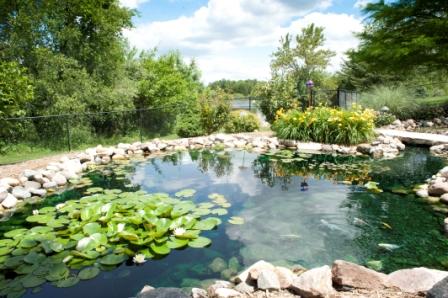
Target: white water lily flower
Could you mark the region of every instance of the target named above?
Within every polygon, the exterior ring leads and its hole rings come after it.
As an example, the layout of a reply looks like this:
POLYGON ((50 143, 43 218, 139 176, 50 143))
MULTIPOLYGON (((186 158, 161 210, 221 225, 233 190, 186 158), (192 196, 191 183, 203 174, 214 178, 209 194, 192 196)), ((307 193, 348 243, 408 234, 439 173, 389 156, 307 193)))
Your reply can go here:
POLYGON ((54 207, 58 210, 62 209, 65 205, 64 203, 63 203, 59 203, 61 204, 58 204, 54 207))
POLYGON ((146 262, 145 256, 142 254, 138 254, 133 257, 133 262, 137 264, 141 264, 146 262))
POLYGON ((39 214, 39 210, 33 210, 32 213, 34 215, 38 215, 39 214))
POLYGON ((180 228, 175 228, 173 232, 174 235, 176 236, 180 236, 184 234, 185 234, 186 230, 183 228, 178 227, 180 228))
POLYGON ((119 223, 117 226, 117 231, 120 232, 124 231, 125 225, 125 223, 119 223))
POLYGON ((113 204, 109 203, 104 205, 101 207, 101 212, 103 213, 107 213, 110 209, 112 206, 112 205, 113 204))
POLYGON ((138 213, 142 216, 146 215, 145 214, 145 211, 143 210, 139 210, 138 213))

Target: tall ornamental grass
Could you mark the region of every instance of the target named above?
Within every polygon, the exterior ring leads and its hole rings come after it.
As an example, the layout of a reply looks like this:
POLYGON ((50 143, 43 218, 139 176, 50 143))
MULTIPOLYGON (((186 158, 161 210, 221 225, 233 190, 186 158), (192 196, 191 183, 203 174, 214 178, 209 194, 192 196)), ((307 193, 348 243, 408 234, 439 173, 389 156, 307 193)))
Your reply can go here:
POLYGON ((286 112, 279 110, 277 113, 277 118, 271 127, 279 138, 297 140, 306 142, 310 141, 331 144, 338 144, 351 145, 366 142, 372 139, 374 135, 374 127, 375 114, 373 110, 367 109, 363 110, 359 107, 354 107, 350 110, 343 110, 329 107, 319 106, 302 111, 297 109, 293 109, 286 112))

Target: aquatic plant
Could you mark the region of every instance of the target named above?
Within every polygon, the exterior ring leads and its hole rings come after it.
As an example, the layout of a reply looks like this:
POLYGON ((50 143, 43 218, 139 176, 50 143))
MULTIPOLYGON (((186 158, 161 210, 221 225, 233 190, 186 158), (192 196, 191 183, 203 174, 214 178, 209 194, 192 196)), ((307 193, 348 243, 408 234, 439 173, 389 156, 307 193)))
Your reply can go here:
POLYGON ((370 140, 374 135, 374 123, 375 115, 374 111, 369 109, 363 110, 359 107, 354 107, 350 110, 343 110, 329 107, 319 106, 302 111, 298 109, 293 109, 286 112, 278 111, 276 120, 271 127, 279 138, 297 140, 306 142, 311 141, 332 144, 343 144, 347 145, 363 143, 370 140))
POLYGON ((211 240, 200 235, 202 231, 213 229, 222 222, 218 217, 203 217, 210 214, 224 214, 223 210, 230 205, 222 195, 214 194, 216 203, 208 202, 197 205, 190 200, 184 198, 194 196, 195 191, 191 189, 182 190, 175 194, 179 198, 173 198, 164 193, 149 194, 143 191, 131 192, 123 192, 118 189, 103 189, 99 187, 86 189, 89 195, 77 200, 69 200, 55 207, 49 206, 35 210, 26 219, 30 227, 11 230, 5 233, 0 241, 0 267, 2 271, 0 278, 0 295, 20 296, 29 288, 34 288, 50 281, 55 287, 66 287, 73 286, 81 280, 93 278, 103 270, 109 270, 132 258, 134 263, 140 264, 149 259, 156 258, 169 254, 171 250, 186 247, 201 248, 211 244, 211 240))

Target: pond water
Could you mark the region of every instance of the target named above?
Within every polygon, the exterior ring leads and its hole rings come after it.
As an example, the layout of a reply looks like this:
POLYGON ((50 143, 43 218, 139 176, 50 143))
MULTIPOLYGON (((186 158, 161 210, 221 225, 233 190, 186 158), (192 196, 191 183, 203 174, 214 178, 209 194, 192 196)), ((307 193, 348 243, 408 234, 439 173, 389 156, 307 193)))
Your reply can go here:
MULTIPOLYGON (((205 286, 201 282, 216 278, 228 278, 236 272, 260 259, 286 266, 298 264, 308 268, 331 263, 334 259, 343 259, 390 272, 401 268, 424 266, 442 269, 448 267, 448 239, 443 234, 442 226, 444 206, 427 204, 410 193, 414 185, 423 181, 445 165, 443 160, 429 155, 423 148, 410 148, 400 157, 392 160, 374 161, 367 158, 341 157, 326 155, 292 155, 287 152, 263 155, 241 151, 224 152, 202 151, 183 152, 133 163, 126 168, 125 178, 106 169, 94 171, 88 174, 94 186, 106 189, 143 190, 150 193, 163 192, 172 195, 183 189, 193 189, 197 191, 193 199, 197 204, 210 202, 209 193, 221 193, 230 204, 227 214, 220 216, 222 223, 215 229, 200 234, 211 239, 213 244, 204 248, 187 248, 175 250, 163 258, 148 260, 145 264, 137 266, 129 261, 107 271, 102 271, 95 278, 79 282, 72 287, 58 288, 47 282, 23 294, 30 297, 129 297, 134 295, 146 284, 156 287, 168 286, 181 287, 205 286), (360 186, 370 181, 378 182, 378 187, 370 190, 360 186), (232 217, 243 218, 244 224, 232 224, 227 221, 232 217)), ((58 204, 67 200, 81 198, 86 188, 77 188, 49 198, 44 202, 25 208, 25 211, 0 224, 1 233, 29 225, 24 220, 35 209, 58 204)), ((1 272, 6 281, 15 279, 15 275, 3 266, 1 272)))

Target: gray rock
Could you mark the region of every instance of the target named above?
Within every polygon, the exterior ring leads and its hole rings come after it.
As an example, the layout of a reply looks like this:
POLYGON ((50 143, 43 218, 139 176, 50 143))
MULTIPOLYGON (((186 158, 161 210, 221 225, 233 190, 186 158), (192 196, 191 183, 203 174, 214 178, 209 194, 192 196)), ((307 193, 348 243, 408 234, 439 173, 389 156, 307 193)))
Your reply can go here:
POLYGON ((17 179, 9 177, 4 178, 0 179, 0 186, 10 186, 12 187, 20 185, 20 181, 17 179))
POLYGON ((55 188, 57 187, 57 183, 53 181, 49 181, 51 182, 44 183, 43 186, 44 189, 48 189, 55 188))
POLYGON ((61 186, 66 184, 67 183, 67 179, 64 175, 60 173, 57 173, 53 176, 52 181, 54 182, 58 185, 61 186))
POLYGON ((250 283, 251 279, 256 279, 254 275, 258 272, 262 271, 263 269, 274 270, 275 268, 273 265, 263 260, 260 260, 252 265, 248 268, 242 272, 235 278, 235 282, 238 283, 245 281, 250 283), (253 276, 251 278, 250 274, 251 275, 253 276))
POLYGON ((4 200, 7 196, 9 193, 7 188, 5 187, 1 187, 0 185, 0 202, 4 200))
POLYGON ((299 276, 294 279, 293 283, 290 288, 294 292, 305 298, 314 297, 327 297, 333 295, 335 291, 332 286, 332 274, 331 270, 329 266, 325 265, 325 266, 320 267, 309 270, 303 273, 299 276))
POLYGON ((348 262, 341 260, 336 260, 333 264, 332 269, 333 283, 341 287, 345 287, 365 289, 374 290, 382 289, 385 287, 385 283, 386 275, 356 264, 348 262))
POLYGON ((14 207, 16 206, 18 202, 17 198, 10 194, 8 194, 6 198, 2 201, 1 205, 5 208, 9 209, 14 207))
POLYGON ((440 198, 440 202, 445 203, 443 204, 448 204, 448 193, 443 194, 440 198))
POLYGON ((448 297, 448 277, 447 277, 436 283, 427 293, 426 297, 429 298, 444 298, 448 297))
POLYGON ((440 180, 435 180, 430 183, 428 189, 428 194, 431 196, 440 196, 444 194, 444 193, 448 193, 448 182, 444 182, 440 180))
POLYGON ((210 298, 232 298, 241 297, 241 293, 233 289, 227 288, 217 288, 213 296, 210 296, 210 298))
POLYGON ((36 195, 41 197, 46 195, 47 191, 44 189, 31 189, 29 190, 31 194, 36 195))
POLYGON ((357 151, 363 154, 370 154, 370 150, 372 146, 369 144, 362 144, 358 145, 356 149, 357 149, 357 151))
POLYGON ((192 298, 208 298, 208 295, 206 290, 198 288, 192 288, 191 293, 192 298))
POLYGON ((425 292, 429 290, 437 283, 448 276, 448 272, 420 267, 419 268, 405 269, 396 271, 388 275, 386 281, 387 285, 399 288, 402 292, 414 293, 425 292))
POLYGON ((219 280, 217 280, 211 285, 207 288, 207 292, 210 297, 219 297, 218 293, 216 292, 220 289, 231 289, 233 285, 233 284, 227 281, 219 280))
POLYGON ((37 189, 41 188, 41 184, 39 182, 33 181, 26 181, 23 185, 24 188, 29 191, 29 190, 33 189, 37 189))
POLYGON ((26 177, 28 180, 32 180, 37 173, 36 171, 27 169, 25 171, 24 169, 23 176, 26 177))
POLYGON ((384 153, 383 149, 382 149, 378 147, 372 147, 370 150, 370 155, 374 158, 379 158, 383 157, 384 153))
POLYGON ((422 198, 426 198, 429 197, 428 190, 426 189, 419 189, 416 193, 416 195, 422 198))
POLYGON ((267 290, 279 290, 280 288, 280 283, 277 275, 274 271, 266 269, 265 269, 260 272, 260 273, 257 280, 257 285, 258 289, 267 290))
POLYGON ((12 191, 12 195, 18 199, 25 199, 31 197, 31 193, 29 191, 24 188, 20 186, 16 186, 18 187, 14 187, 12 191))
POLYGON ((275 268, 275 272, 277 275, 278 279, 280 283, 280 287, 283 289, 286 289, 290 287, 293 282, 293 281, 296 276, 291 270, 285 267, 278 266, 276 267, 275 268))
POLYGON ((246 294, 250 294, 254 292, 255 291, 255 287, 254 286, 249 284, 246 282, 242 282, 237 285, 236 285, 234 289, 239 292, 242 293, 246 294))
POLYGON ((184 293, 181 289, 175 288, 156 288, 156 289, 145 291, 142 293, 140 292, 137 296, 137 298, 190 298, 190 296, 184 293))

